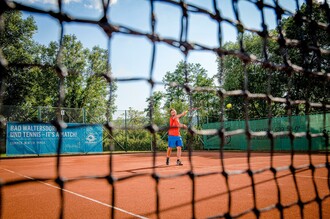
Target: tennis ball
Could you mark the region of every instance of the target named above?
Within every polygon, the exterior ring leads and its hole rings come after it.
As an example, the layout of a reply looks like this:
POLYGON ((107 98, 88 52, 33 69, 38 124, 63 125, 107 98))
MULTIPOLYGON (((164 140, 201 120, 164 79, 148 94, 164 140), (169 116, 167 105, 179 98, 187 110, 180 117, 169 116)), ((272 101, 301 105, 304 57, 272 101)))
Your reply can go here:
POLYGON ((229 102, 226 106, 227 109, 231 109, 232 108, 232 104, 230 103, 229 102))

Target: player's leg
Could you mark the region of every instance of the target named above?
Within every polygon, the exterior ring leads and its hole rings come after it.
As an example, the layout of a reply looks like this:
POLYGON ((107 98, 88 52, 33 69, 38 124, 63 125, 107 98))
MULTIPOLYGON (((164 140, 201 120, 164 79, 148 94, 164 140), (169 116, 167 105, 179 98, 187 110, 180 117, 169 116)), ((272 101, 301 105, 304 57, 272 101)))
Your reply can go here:
POLYGON ((177 149, 177 165, 183 165, 181 161, 181 156, 182 146, 178 146, 177 149))
POLYGON ((169 160, 171 155, 172 149, 172 148, 176 146, 175 141, 175 140, 174 136, 168 136, 168 143, 167 154, 166 161, 166 165, 169 165, 169 160))
POLYGON ((169 165, 169 160, 171 155, 172 149, 171 147, 168 147, 167 150, 166 165, 169 165))
POLYGON ((181 161, 181 156, 182 152, 183 142, 181 137, 178 137, 177 142, 177 165, 183 165, 181 161))

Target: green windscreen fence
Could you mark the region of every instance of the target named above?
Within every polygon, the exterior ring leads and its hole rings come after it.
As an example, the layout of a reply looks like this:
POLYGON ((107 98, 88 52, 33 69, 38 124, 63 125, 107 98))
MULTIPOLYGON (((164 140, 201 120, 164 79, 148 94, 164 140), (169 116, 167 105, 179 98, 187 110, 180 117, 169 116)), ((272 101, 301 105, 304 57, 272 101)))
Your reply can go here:
MULTIPOLYGON (((271 129, 272 133, 287 133, 291 127, 293 134, 296 134, 292 145, 289 134, 280 135, 274 138, 274 151, 287 151, 291 150, 300 151, 309 151, 309 141, 305 134, 308 129, 313 136, 311 139, 311 151, 326 151, 326 145, 325 140, 322 134, 325 130, 329 135, 330 129, 330 113, 326 114, 320 114, 305 116, 277 117, 272 118, 271 125, 271 129)), ((247 135, 244 133, 227 136, 224 146, 224 149, 229 150, 247 150, 248 144, 247 135)), ((246 131, 246 121, 224 121, 222 125, 220 122, 202 124, 203 129, 218 129, 223 126, 227 132, 241 129, 246 131)), ((271 151, 271 139, 266 135, 261 136, 255 136, 251 138, 251 146, 250 150, 257 151, 271 151)), ((269 126, 269 119, 261 119, 259 120, 252 120, 248 121, 249 131, 258 132, 267 131, 269 126)), ((221 145, 219 135, 203 135, 204 149, 219 149, 221 145)))

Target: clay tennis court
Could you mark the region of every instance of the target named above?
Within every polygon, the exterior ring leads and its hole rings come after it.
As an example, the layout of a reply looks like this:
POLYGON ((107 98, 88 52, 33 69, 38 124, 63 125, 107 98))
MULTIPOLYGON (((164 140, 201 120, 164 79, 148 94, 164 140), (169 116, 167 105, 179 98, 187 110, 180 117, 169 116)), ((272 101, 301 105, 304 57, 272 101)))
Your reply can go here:
POLYGON ((292 160, 290 154, 276 154, 273 158, 273 167, 277 168, 276 181, 273 174, 269 169, 271 165, 271 158, 269 153, 252 153, 250 159, 250 170, 261 170, 253 174, 254 186, 251 186, 251 178, 244 170, 248 169, 247 153, 241 152, 225 152, 224 160, 225 170, 229 174, 228 179, 229 189, 225 178, 221 173, 222 169, 219 157, 219 152, 205 152, 192 152, 191 163, 187 152, 183 153, 183 166, 175 166, 175 156, 172 156, 170 166, 165 165, 165 153, 156 153, 155 165, 153 165, 153 153, 113 154, 110 165, 110 155, 64 156, 60 158, 59 174, 57 171, 57 157, 1 159, 0 176, 4 185, 2 189, 1 218, 59 218, 61 214, 61 205, 63 205, 63 218, 112 218, 111 211, 114 207, 114 218, 193 218, 204 218, 222 216, 228 211, 232 217, 241 216, 240 218, 257 218, 252 210, 255 206, 260 212, 260 218, 280 218, 280 210, 274 206, 280 202, 283 209, 284 218, 300 218, 302 213, 305 218, 319 218, 321 212, 323 218, 330 218, 329 178, 329 169, 325 168, 326 160, 325 154, 308 155, 304 154, 295 154, 292 160), (64 184, 63 196, 61 199, 61 190, 54 180, 58 174, 69 181, 64 184), (109 175, 111 166, 113 175, 117 180, 112 191, 112 186, 102 177, 109 175), (293 166, 297 169, 293 177, 288 168, 292 161, 293 166), (194 194, 192 180, 188 174, 189 170, 194 173, 194 194), (315 168, 314 177, 309 167, 310 159, 315 168), (152 175, 153 171, 160 177, 158 185, 152 175), (28 182, 10 183, 18 180, 25 180, 28 182), (157 193, 159 199, 157 216, 157 193), (38 178, 51 180, 33 180, 38 178), (300 208, 298 203, 305 207, 300 208))

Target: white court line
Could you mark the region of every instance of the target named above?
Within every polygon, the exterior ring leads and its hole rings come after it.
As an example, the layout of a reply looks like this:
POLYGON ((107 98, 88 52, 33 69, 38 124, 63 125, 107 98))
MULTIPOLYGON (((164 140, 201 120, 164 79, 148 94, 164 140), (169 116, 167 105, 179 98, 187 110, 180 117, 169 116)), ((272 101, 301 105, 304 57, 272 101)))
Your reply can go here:
MULTIPOLYGON (((63 191, 71 194, 82 198, 88 200, 102 205, 122 212, 135 217, 138 218, 145 219, 149 219, 146 217, 144 217, 122 209, 97 200, 91 198, 74 192, 66 189, 63 189, 63 191)), ((53 188, 61 190, 60 189, 62 188, 37 180, 36 180, 33 178, 16 172, 8 169, 0 168, 2 169, 9 172, 23 177, 29 179, 36 181, 45 185, 53 188)))
MULTIPOLYGON (((198 170, 203 170, 201 171, 213 169, 218 170, 220 168, 221 170, 221 166, 216 166, 208 167, 204 166, 200 168, 196 167, 195 169, 198 170)), ((229 165, 225 165, 225 167, 235 167, 244 166, 247 164, 227 164, 229 165)), ((314 178, 311 176, 306 176, 298 175, 296 175, 300 173, 301 172, 295 173, 295 176, 298 178, 314 178)), ((249 164, 252 164, 250 165, 261 164, 266 164, 270 162, 254 162, 249 164)), ((328 179, 328 177, 314 176, 315 179, 328 179)), ((230 170, 226 169, 227 172, 235 171, 237 170, 230 170)), ((266 174, 273 175, 273 174, 265 172, 262 174, 266 174)), ((283 171, 283 170, 279 172, 276 174, 284 172, 283 171)), ((288 170, 284 170, 286 171, 290 171, 289 168, 288 170)), ((282 175, 278 175, 279 178, 282 175)), ((270 166, 267 167, 270 168, 270 166)), ((240 169, 238 170, 243 170, 241 169, 240 169)))

